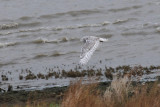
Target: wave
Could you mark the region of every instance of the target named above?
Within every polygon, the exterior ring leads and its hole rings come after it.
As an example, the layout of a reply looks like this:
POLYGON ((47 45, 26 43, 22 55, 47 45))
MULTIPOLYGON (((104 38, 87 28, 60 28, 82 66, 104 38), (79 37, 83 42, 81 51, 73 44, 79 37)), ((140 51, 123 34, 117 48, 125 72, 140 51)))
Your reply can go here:
POLYGON ((148 22, 144 24, 143 23, 143 28, 146 28, 144 29, 149 28, 147 29, 156 28, 157 29, 160 25, 160 23, 156 23, 148 22))
POLYGON ((0 43, 0 48, 1 48, 9 46, 14 46, 18 44, 17 42, 12 42, 14 43, 11 42, 9 43, 0 43))
POLYGON ((24 16, 18 19, 25 21, 30 20, 33 18, 28 16, 24 16))
POLYGON ((37 39, 32 41, 32 43, 37 43, 35 44, 44 43, 62 43, 60 42, 64 43, 63 42, 71 41, 80 40, 78 38, 74 38, 62 37, 57 39, 51 40, 46 39, 48 38, 43 38, 41 37, 37 39))
POLYGON ((98 10, 81 10, 77 11, 70 11, 62 13, 51 14, 47 15, 43 15, 38 18, 41 19, 46 19, 59 18, 59 17, 69 15, 75 17, 75 16, 86 15, 98 13, 101 11, 98 10))
POLYGON ((51 55, 41 54, 39 54, 33 57, 33 59, 39 59, 47 57, 59 57, 57 56, 65 55, 65 53, 57 52, 59 51, 54 51, 51 55))
POLYGON ((28 23, 19 23, 19 26, 22 27, 31 27, 38 26, 42 23, 40 22, 32 22, 28 23))
POLYGON ((106 38, 110 38, 114 35, 110 34, 102 34, 98 36, 100 36, 101 37, 106 38))
POLYGON ((114 22, 112 23, 114 24, 118 24, 125 23, 131 21, 136 20, 136 18, 129 18, 127 19, 123 19, 125 20, 119 19, 118 19, 114 22))
POLYGON ((32 59, 37 59, 45 57, 49 56, 48 55, 40 54, 38 55, 37 55, 32 59))
POLYGON ((122 36, 126 36, 139 35, 146 35, 151 34, 149 32, 141 31, 138 31, 134 32, 126 32, 122 33, 122 36))
MULTIPOLYGON (((13 32, 7 32, 3 33, 0 33, 0 35, 6 35, 13 34, 13 32)), ((15 32, 14 31, 14 33, 15 33, 15 32)))
POLYGON ((86 15, 98 13, 101 11, 97 10, 81 10, 79 11, 71 11, 64 13, 66 14, 70 14, 68 15, 75 16, 86 15))
POLYGON ((75 51, 68 52, 64 53, 66 52, 53 51, 55 52, 51 52, 53 53, 49 55, 47 54, 39 54, 33 57, 33 59, 39 59, 47 57, 58 57, 64 55, 76 53, 79 53, 75 51))
POLYGON ((39 43, 50 43, 51 41, 45 38, 40 37, 40 38, 37 39, 31 42, 36 43, 38 44, 39 43))
POLYGON ((80 28, 93 27, 98 27, 105 26, 111 24, 111 22, 107 21, 105 21, 101 23, 91 24, 81 24, 70 26, 65 26, 51 27, 47 29, 58 31, 58 30, 69 29, 75 29, 80 28))
POLYGON ((75 41, 79 41, 79 38, 70 38, 66 37, 62 37, 56 40, 58 43, 62 42, 75 41))
POLYGON ((2 63, 0 61, 0 67, 10 65, 16 64, 16 62, 12 62, 2 63))
MULTIPOLYGON (((76 29, 90 27, 98 27, 105 26, 111 24, 111 22, 107 21, 105 21, 101 23, 91 24, 81 24, 70 26, 59 26, 45 27, 36 28, 28 29, 20 29, 22 30, 8 32, 0 33, 0 35, 8 35, 16 33, 27 32, 35 32, 43 30, 54 31, 59 31, 67 29, 76 29)), ((16 26, 14 27, 18 26, 16 27, 21 26, 36 26, 40 24, 41 23, 37 22, 35 23, 31 23, 24 25, 26 24, 17 24, 8 26, 8 29, 13 27, 16 26)), ((4 30, 6 28, 7 30, 7 24, 6 27, 3 27, 4 30)))
POLYGON ((110 9, 107 11, 114 12, 119 12, 124 11, 128 11, 132 9, 136 9, 144 7, 141 5, 135 5, 130 7, 126 7, 118 8, 110 9))
POLYGON ((14 28, 16 28, 20 25, 17 23, 11 23, 9 24, 4 24, 0 25, 0 29, 3 30, 14 28))
POLYGON ((20 30, 17 32, 12 32, 14 33, 27 32, 36 32, 42 30, 41 28, 38 28, 34 29, 28 29, 20 30))
POLYGON ((61 53, 57 51, 54 51, 52 55, 50 55, 50 57, 54 56, 55 57, 63 55, 66 55, 63 53, 61 53))
POLYGON ((75 51, 68 52, 64 53, 66 52, 63 53, 58 51, 54 51, 52 55, 49 56, 52 57, 54 56, 55 57, 59 56, 64 55, 75 53, 79 53, 75 51))

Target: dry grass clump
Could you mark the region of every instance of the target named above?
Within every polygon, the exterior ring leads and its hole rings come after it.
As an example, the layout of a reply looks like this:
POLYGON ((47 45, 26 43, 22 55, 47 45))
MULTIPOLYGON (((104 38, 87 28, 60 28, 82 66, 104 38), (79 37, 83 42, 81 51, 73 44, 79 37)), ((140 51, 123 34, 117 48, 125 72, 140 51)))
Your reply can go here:
POLYGON ((53 102, 55 101, 53 101, 49 99, 50 100, 47 99, 43 101, 36 101, 32 102, 28 101, 28 102, 24 104, 25 103, 11 104, 1 104, 0 107, 60 107, 60 105, 55 103, 53 102))
POLYGON ((111 84, 106 90, 103 97, 104 97, 104 98, 106 105, 111 106, 116 106, 120 107, 121 106, 123 107, 125 105, 125 101, 126 103, 128 99, 130 94, 128 93, 132 93, 133 90, 132 89, 131 83, 127 77, 123 77, 125 78, 117 79, 112 81, 111 84))
POLYGON ((96 91, 97 84, 85 85, 82 84, 82 81, 78 81, 77 83, 71 85, 63 99, 61 107, 104 107, 105 105, 104 106, 105 102, 104 104, 103 99, 100 95, 100 93, 97 89, 96 91))
POLYGON ((155 84, 149 84, 144 86, 136 87, 135 91, 135 95, 132 97, 130 99, 126 104, 126 107, 160 107, 160 88, 157 83, 153 83, 155 84))
POLYGON ((138 84, 135 86, 133 86, 130 80, 126 77, 112 81, 111 85, 109 87, 108 86, 103 94, 99 89, 97 84, 82 84, 82 81, 80 81, 74 84, 72 84, 66 93, 62 102, 61 107, 160 107, 160 90, 156 82, 155 83, 151 83, 144 85, 138 84))
POLYGON ((31 102, 33 101, 28 101, 26 104, 26 106, 19 106, 19 105, 15 107, 59 107, 59 104, 57 104, 53 101, 51 99, 48 99, 44 100, 42 102, 42 100, 31 102))

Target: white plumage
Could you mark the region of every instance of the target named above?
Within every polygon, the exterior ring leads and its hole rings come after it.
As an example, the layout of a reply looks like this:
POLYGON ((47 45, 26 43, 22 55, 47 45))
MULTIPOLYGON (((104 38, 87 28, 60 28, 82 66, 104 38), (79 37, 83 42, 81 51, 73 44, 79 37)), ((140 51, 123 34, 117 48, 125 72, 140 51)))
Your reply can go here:
POLYGON ((84 42, 84 44, 81 50, 80 58, 80 62, 78 62, 82 65, 85 65, 89 60, 94 52, 97 48, 100 42, 108 41, 108 39, 102 38, 91 36, 86 36, 84 37, 80 40, 84 42))

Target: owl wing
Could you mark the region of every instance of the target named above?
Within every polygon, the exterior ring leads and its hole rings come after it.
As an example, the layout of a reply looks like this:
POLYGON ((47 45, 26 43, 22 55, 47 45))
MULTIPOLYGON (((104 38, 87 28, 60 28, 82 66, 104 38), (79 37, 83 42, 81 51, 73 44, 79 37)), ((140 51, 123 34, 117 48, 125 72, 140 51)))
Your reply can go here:
POLYGON ((87 40, 81 50, 80 60, 80 64, 83 65, 87 63, 91 57, 94 52, 97 48, 99 44, 99 39, 94 39, 96 40, 87 40))

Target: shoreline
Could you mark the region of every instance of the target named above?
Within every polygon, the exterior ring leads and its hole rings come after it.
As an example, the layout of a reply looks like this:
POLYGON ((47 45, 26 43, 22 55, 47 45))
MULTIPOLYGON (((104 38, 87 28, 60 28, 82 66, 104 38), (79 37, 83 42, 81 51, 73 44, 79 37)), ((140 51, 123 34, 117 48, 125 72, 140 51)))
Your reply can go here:
MULTIPOLYGON (((23 90, 17 91, 13 91, 11 90, 7 92, 0 93, 0 106, 3 105, 5 105, 10 106, 14 104, 14 105, 18 104, 22 105, 27 103, 27 102, 31 103, 35 102, 48 101, 49 103, 60 104, 62 101, 63 97, 68 90, 71 85, 72 87, 72 84, 71 84, 68 86, 58 87, 46 88, 42 90, 27 91, 23 90)), ((107 88, 108 87, 110 86, 112 81, 108 82, 102 82, 96 83, 94 84, 98 84, 98 87, 96 88, 100 89, 101 93, 104 93, 107 88)), ((143 82, 132 81, 131 84, 134 86, 144 85, 143 82)), ((146 82, 145 84, 153 84, 156 82, 152 81, 148 81, 150 82, 146 82)), ((90 83, 93 84, 95 83, 90 83)), ((86 85, 88 85, 87 83, 86 85)))
POLYGON ((112 67, 105 67, 103 70, 102 68, 88 67, 87 69, 83 69, 79 66, 75 66, 75 67, 69 70, 63 70, 65 69, 59 70, 57 71, 52 68, 48 68, 48 71, 47 71, 43 73, 40 72, 34 73, 34 71, 28 69, 16 72, 17 77, 11 75, 15 73, 8 72, 10 73, 8 74, 3 74, 5 73, 1 72, 1 77, 2 81, 0 83, 0 92, 9 90, 41 90, 46 88, 47 86, 48 88, 55 87, 59 86, 57 87, 67 86, 69 85, 71 81, 82 78, 86 81, 90 78, 95 78, 93 79, 100 81, 98 82, 103 82, 112 81, 114 77, 118 78, 122 77, 127 76, 130 78, 132 78, 133 81, 137 81, 137 80, 142 82, 149 81, 155 81, 160 75, 159 70, 160 72, 160 66, 156 66, 152 65, 148 67, 144 67, 140 65, 136 66, 122 65, 124 66, 118 66, 114 68, 112 67), (13 80, 16 79, 16 81, 13 80), (5 85, 5 89, 4 87, 5 85))

